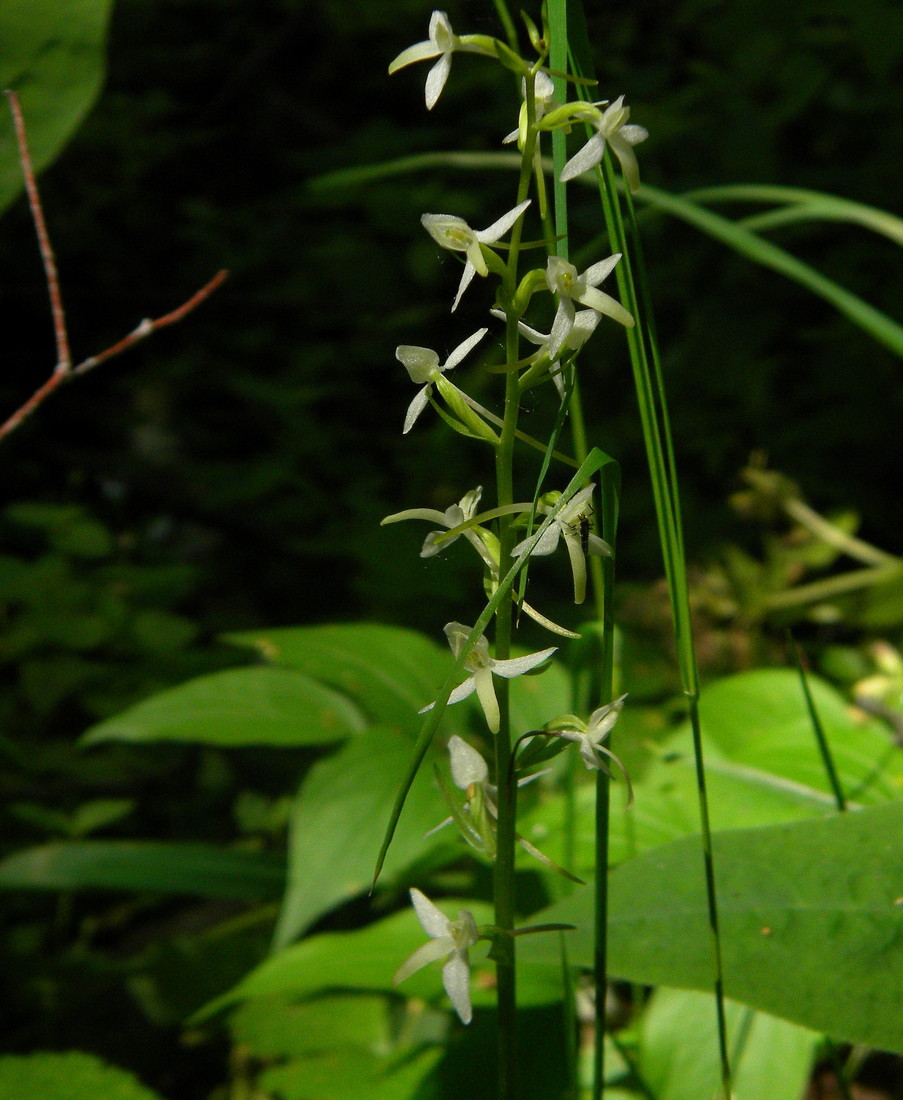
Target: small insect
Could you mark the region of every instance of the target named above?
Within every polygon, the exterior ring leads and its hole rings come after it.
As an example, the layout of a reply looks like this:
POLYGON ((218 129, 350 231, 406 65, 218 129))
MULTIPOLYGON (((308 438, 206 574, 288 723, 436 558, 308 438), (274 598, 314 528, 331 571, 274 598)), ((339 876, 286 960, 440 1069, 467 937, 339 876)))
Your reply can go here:
POLYGON ((595 513, 591 507, 588 512, 581 513, 570 526, 578 531, 580 540, 581 549, 584 555, 588 555, 589 539, 591 531, 591 526, 590 517, 595 513))
POLYGON ((582 515, 579 520, 579 528, 581 549, 584 555, 588 553, 590 526, 590 521, 588 516, 582 515))

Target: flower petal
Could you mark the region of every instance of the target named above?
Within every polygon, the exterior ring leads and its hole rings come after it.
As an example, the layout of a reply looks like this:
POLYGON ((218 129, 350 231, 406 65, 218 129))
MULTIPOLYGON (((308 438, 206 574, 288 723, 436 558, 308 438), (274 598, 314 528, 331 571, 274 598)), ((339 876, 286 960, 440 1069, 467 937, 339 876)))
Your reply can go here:
POLYGON ((632 194, 636 194, 640 187, 639 166, 636 156, 630 144, 618 134, 611 139, 611 147, 620 162, 625 179, 632 194))
MULTIPOLYGON (((553 522, 540 537, 530 556, 546 556, 552 554, 557 548, 561 533, 561 528, 557 523, 553 522)), ((512 556, 517 557, 531 539, 527 538, 512 548, 512 556)))
POLYGON ((457 951, 448 958, 443 968, 443 984, 455 1010, 464 1025, 471 1023, 472 1018, 472 1012, 469 987, 470 975, 467 951, 457 951))
POLYGON ((474 234, 479 242, 486 244, 492 243, 500 239, 515 223, 520 216, 533 201, 528 199, 509 211, 487 228, 474 234))
POLYGON ((451 52, 443 54, 431 69, 427 76, 425 88, 425 99, 427 109, 431 110, 435 105, 446 83, 451 67, 451 52))
POLYGON ((475 274, 475 267, 468 261, 465 265, 455 298, 451 308, 451 312, 455 311, 465 291, 470 284, 475 274))
POLYGON ((463 360, 466 356, 486 334, 489 328, 484 327, 473 334, 456 347, 449 355, 442 369, 445 371, 450 370, 463 360))
POLYGON ((403 981, 418 970, 456 950, 454 943, 450 935, 429 940, 416 949, 401 965, 394 974, 392 981, 396 985, 403 981))
POLYGON ((455 251, 466 251, 474 237, 474 233, 465 220, 455 215, 426 213, 421 216, 421 223, 428 233, 441 247, 455 251))
POLYGON ((427 384, 417 393, 408 408, 403 427, 403 434, 407 434, 412 428, 420 414, 429 402, 431 387, 427 384))
POLYGON ((582 304, 594 309, 631 329, 635 323, 632 314, 623 307, 617 300, 589 285, 577 300, 582 304))
POLYGON ((491 733, 498 733, 500 726, 500 716, 499 707, 492 679, 492 674, 496 667, 496 662, 492 662, 492 667, 484 666, 477 669, 474 674, 473 678, 478 697, 491 733))
POLYGON ((583 278, 588 285, 592 287, 598 286, 614 269, 622 257, 622 253, 617 253, 590 266, 583 274, 583 278))
POLYGON ((568 298, 561 296, 550 334, 548 354, 551 360, 557 358, 566 341, 573 325, 576 311, 572 301, 568 298))
POLYGON ((413 905, 421 925, 426 933, 432 937, 450 937, 449 927, 450 923, 449 918, 429 899, 418 888, 412 888, 409 893, 413 905))
POLYGON ((506 678, 513 678, 521 675, 531 670, 541 664, 557 651, 557 647, 553 647, 518 658, 492 662, 492 673, 506 678))
POLYGON ((574 604, 580 604, 584 602, 586 590, 586 561, 582 546, 580 533, 569 530, 565 532, 565 542, 570 559, 574 588, 574 604))
POLYGON ((390 64, 388 70, 390 76, 401 68, 416 62, 437 57, 442 51, 431 41, 424 41, 415 44, 402 51, 390 64))
POLYGON ((396 348, 396 359, 404 365, 414 383, 420 385, 428 382, 431 373, 439 367, 439 357, 436 352, 430 349, 417 346, 401 345, 396 348))
POLYGON ((566 182, 579 176, 593 168, 600 163, 604 154, 606 142, 605 136, 600 132, 593 135, 587 142, 565 165, 560 176, 560 182, 566 182))
POLYGON ((473 748, 457 735, 453 735, 449 740, 448 747, 450 755, 450 762, 453 781, 459 789, 465 790, 473 784, 482 784, 487 782, 489 774, 487 763, 478 751, 473 748))

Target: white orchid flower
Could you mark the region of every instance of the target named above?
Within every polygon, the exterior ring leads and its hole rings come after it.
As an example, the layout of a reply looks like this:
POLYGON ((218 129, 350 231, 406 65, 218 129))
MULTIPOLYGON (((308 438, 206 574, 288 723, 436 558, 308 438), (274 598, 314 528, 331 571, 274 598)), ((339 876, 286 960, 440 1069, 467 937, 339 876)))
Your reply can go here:
POLYGON ((624 776, 627 786, 628 808, 633 800, 633 792, 629 776, 621 760, 602 743, 610 734, 624 706, 628 694, 624 694, 612 702, 596 709, 585 723, 574 715, 565 715, 546 726, 547 731, 561 738, 578 744, 581 757, 588 770, 600 770, 610 775, 609 770, 602 761, 601 756, 605 756, 616 763, 624 776))
POLYGON ((547 260, 546 281, 549 289, 558 296, 558 306, 550 334, 549 353, 551 359, 556 359, 565 345, 576 322, 576 302, 609 317, 629 328, 634 326, 634 318, 617 300, 597 289, 598 285, 611 273, 622 257, 619 252, 592 265, 583 274, 578 274, 576 267, 561 257, 553 256, 547 260))
MULTIPOLYGON (((488 641, 482 634, 465 657, 463 667, 473 675, 452 691, 448 699, 449 705, 459 702, 476 692, 491 732, 497 733, 500 726, 500 714, 492 677, 495 675, 510 679, 524 674, 541 664, 557 651, 556 646, 518 658, 503 660, 497 660, 489 656, 488 641)), ((459 657, 471 632, 471 627, 455 622, 446 624, 444 630, 455 657, 459 657)), ((419 712, 423 713, 433 707, 435 703, 431 703, 419 712)))
POLYGON ((484 277, 488 275, 488 268, 480 246, 494 243, 510 230, 530 204, 529 198, 512 209, 484 230, 473 230, 464 219, 453 215, 441 214, 423 214, 420 220, 426 230, 441 247, 466 254, 466 262, 451 312, 456 309, 464 292, 476 273, 484 277))
POLYGON ((465 1025, 471 1023, 472 1015, 469 985, 470 974, 468 949, 478 943, 479 935, 472 913, 459 909, 458 920, 451 920, 429 899, 419 890, 413 887, 410 891, 411 900, 423 929, 431 939, 415 951, 399 968, 393 978, 393 984, 398 984, 415 972, 432 962, 448 956, 443 968, 443 984, 455 1010, 465 1025))
POLYGON ((597 131, 582 148, 564 166, 560 178, 563 183, 590 170, 601 162, 607 143, 619 161, 630 191, 635 194, 639 188, 639 168, 633 147, 648 138, 648 131, 642 126, 627 123, 631 110, 624 106, 624 96, 620 96, 602 112, 596 111, 585 119, 597 131))
MULTIPOLYGON (((564 397, 564 386, 562 369, 558 364, 562 355, 569 351, 579 351, 589 339, 598 324, 601 314, 592 308, 575 311, 574 322, 555 358, 550 352, 552 333, 544 334, 519 320, 518 329, 523 337, 538 347, 537 358, 545 355, 550 360, 549 372, 560 396, 564 397)), ((496 318, 503 320, 507 317, 502 310, 493 309, 489 312, 496 318)))
POLYGON ((433 350, 417 346, 401 345, 396 348, 396 357, 406 368, 412 381, 423 387, 417 394, 408 408, 402 434, 408 433, 427 404, 432 390, 432 384, 438 376, 458 365, 489 330, 484 327, 457 346, 441 366, 438 354, 433 350))
POLYGON ((578 744, 581 757, 587 769, 597 770, 602 767, 598 754, 603 753, 613 759, 618 759, 601 744, 609 735, 622 711, 627 693, 612 702, 595 710, 585 724, 575 721, 574 728, 564 728, 555 730, 562 738, 578 744))
MULTIPOLYGON (((535 122, 539 122, 544 116, 557 106, 554 96, 554 87, 551 77, 539 70, 535 77, 534 88, 535 122)), ((518 128, 512 131, 503 138, 502 143, 507 144, 518 140, 518 146, 522 148, 526 137, 527 125, 527 107, 525 102, 521 105, 518 128)), ((521 96, 526 97, 526 79, 521 82, 521 96)))
POLYGON ((389 65, 389 75, 412 63, 439 57, 437 63, 431 68, 426 80, 425 95, 427 109, 433 109, 446 83, 451 67, 451 56, 453 52, 474 52, 489 56, 496 56, 493 39, 482 35, 469 35, 459 36, 454 33, 445 11, 434 10, 430 19, 428 40, 412 45, 401 52, 389 65))
MULTIPOLYGON (((558 513, 531 551, 531 556, 545 556, 554 553, 563 534, 570 560, 574 584, 574 602, 579 605, 585 599, 586 583, 586 555, 611 556, 612 552, 610 545, 589 529, 589 518, 592 514, 591 499, 595 485, 591 483, 575 494, 572 498, 558 513)), ((537 508, 538 513, 548 514, 556 502, 548 496, 537 508)), ((512 556, 517 557, 529 542, 529 537, 513 548, 512 556)))
POLYGON ((386 517, 382 520, 382 524, 392 523, 410 519, 421 519, 441 525, 445 530, 433 530, 427 535, 422 547, 420 557, 427 558, 435 556, 463 535, 473 545, 486 565, 491 569, 497 571, 497 562, 490 552, 481 535, 488 536, 484 528, 473 527, 450 536, 445 533, 472 519, 476 514, 482 493, 482 486, 465 494, 457 504, 452 504, 444 513, 436 509, 422 508, 409 509, 386 517))

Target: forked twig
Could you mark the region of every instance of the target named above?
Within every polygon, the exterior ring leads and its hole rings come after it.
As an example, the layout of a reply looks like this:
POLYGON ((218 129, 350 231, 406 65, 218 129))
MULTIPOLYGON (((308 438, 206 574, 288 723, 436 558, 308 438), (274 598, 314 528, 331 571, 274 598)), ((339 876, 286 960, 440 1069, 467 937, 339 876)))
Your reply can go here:
POLYGON ((101 363, 122 353, 161 328, 179 322, 215 291, 229 274, 226 270, 221 270, 182 305, 155 320, 145 319, 127 335, 104 350, 73 366, 55 256, 46 226, 27 141, 26 127, 17 95, 13 90, 5 90, 5 94, 10 104, 16 136, 19 157, 32 218, 36 232, 49 295, 56 343, 57 361, 53 374, 29 399, 0 426, 0 441, 10 433, 65 381, 92 369, 101 363))

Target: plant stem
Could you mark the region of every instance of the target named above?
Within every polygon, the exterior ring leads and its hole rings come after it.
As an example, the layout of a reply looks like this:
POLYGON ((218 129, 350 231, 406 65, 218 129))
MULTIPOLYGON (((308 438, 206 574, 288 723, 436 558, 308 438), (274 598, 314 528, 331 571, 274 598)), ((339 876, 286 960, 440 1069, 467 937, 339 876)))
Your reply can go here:
MULTIPOLYGON (((511 737, 508 680, 500 679, 497 692, 500 712, 500 724, 495 741, 495 761, 498 789, 497 852, 494 870, 495 924, 500 931, 495 947, 498 1018, 498 1100, 516 1100, 517 1043, 515 949, 514 929, 516 905, 514 856, 516 841, 516 782, 511 765, 511 737)), ((505 410, 496 455, 497 506, 501 510, 514 503, 513 464, 520 396, 517 372, 511 371, 505 375, 505 410)), ((497 610, 495 620, 495 655, 500 661, 510 657, 514 607, 511 598, 505 598, 497 610)), ((510 301, 517 284, 517 274, 523 219, 519 219, 512 231, 504 290, 510 301)), ((517 198, 518 204, 525 200, 529 191, 536 136, 528 129, 528 137, 525 142, 517 198)), ((515 540, 511 514, 505 513, 499 517, 499 564, 509 561, 515 540)), ((516 319, 510 311, 506 326, 506 361, 512 363, 519 359, 519 332, 516 319)), ((535 120, 534 77, 526 78, 526 100, 530 124, 535 120)))

